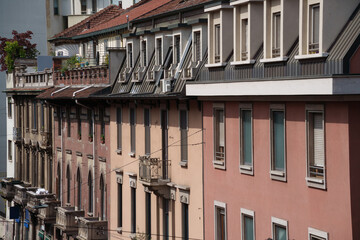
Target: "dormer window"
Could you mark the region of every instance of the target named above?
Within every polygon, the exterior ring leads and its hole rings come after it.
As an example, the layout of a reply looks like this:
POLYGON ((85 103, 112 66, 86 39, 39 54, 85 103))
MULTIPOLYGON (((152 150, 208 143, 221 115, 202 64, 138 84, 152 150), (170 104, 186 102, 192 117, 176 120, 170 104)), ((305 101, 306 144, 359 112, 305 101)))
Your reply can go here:
POLYGON ((274 14, 273 12, 272 25, 272 56, 273 58, 280 57, 280 53, 281 37, 281 12, 275 12, 274 14))
POLYGON ((81 14, 86 14, 87 12, 87 2, 86 4, 87 0, 81 0, 81 14))
POLYGON ((133 67, 133 50, 132 43, 128 43, 128 50, 127 48, 128 52, 128 67, 131 68, 133 67))
POLYGON ((163 63, 162 58, 162 38, 157 38, 156 41, 156 59, 157 65, 162 65, 162 61, 163 63))
POLYGON ((215 27, 214 34, 215 32, 214 39, 215 55, 215 63, 219 63, 220 61, 221 41, 221 31, 220 33, 221 28, 220 24, 216 24, 215 27))
POLYGON ((248 19, 246 18, 247 19, 242 19, 241 30, 241 60, 244 61, 248 60, 248 25, 248 19))
POLYGON ((174 57, 173 59, 175 64, 181 63, 180 62, 180 58, 181 54, 180 47, 180 35, 176 35, 175 37, 174 35, 174 57))
POLYGON ((309 54, 312 54, 319 53, 319 38, 320 18, 320 4, 314 4, 309 6, 309 44, 308 48, 309 50, 309 54))
POLYGON ((201 60, 201 44, 200 31, 195 31, 194 34, 194 61, 196 62, 201 60))
POLYGON ((147 49, 147 44, 145 40, 144 40, 142 41, 141 42, 141 51, 142 63, 143 67, 147 66, 147 53, 146 55, 147 49))

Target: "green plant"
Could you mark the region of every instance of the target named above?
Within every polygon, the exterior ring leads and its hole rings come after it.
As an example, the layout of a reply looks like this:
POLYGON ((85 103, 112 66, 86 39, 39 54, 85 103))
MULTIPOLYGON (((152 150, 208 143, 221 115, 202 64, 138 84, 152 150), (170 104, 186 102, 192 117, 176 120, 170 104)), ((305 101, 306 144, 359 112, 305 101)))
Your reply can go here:
POLYGON ((102 133, 100 139, 103 144, 105 141, 105 135, 103 134, 102 133))
POLYGON ((14 42, 6 42, 6 45, 4 49, 6 53, 5 59, 5 63, 7 67, 8 72, 12 72, 14 70, 15 60, 17 58, 24 58, 25 56, 25 51, 23 47, 19 45, 17 41, 12 41, 14 42))
POLYGON ((105 57, 104 63, 105 65, 109 65, 109 54, 106 54, 105 57))
POLYGON ((61 73, 63 74, 68 71, 68 67, 64 65, 63 67, 62 65, 62 68, 60 70, 61 73))

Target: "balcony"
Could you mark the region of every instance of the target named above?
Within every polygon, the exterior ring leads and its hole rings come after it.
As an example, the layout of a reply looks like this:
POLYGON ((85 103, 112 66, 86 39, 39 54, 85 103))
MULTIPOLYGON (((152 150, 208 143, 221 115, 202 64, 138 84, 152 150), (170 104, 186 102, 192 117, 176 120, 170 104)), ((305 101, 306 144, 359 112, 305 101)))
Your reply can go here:
POLYGON ((53 194, 51 197, 47 197, 40 200, 40 204, 43 206, 48 206, 44 208, 40 208, 38 212, 38 217, 44 221, 46 223, 55 223, 56 221, 56 209, 61 203, 59 200, 58 202, 53 194))
POLYGON ((22 139, 22 129, 19 127, 13 127, 13 141, 16 142, 20 142, 22 139))
POLYGON ((16 67, 15 82, 15 88, 36 88, 40 87, 53 86, 53 79, 52 70, 50 69, 45 69, 44 71, 31 73, 27 73, 25 72, 26 66, 22 65, 20 67, 16 67))
POLYGON ((41 132, 41 135, 40 148, 45 149, 50 148, 51 146, 51 136, 50 132, 41 132))
POLYGON ((64 84, 65 85, 78 85, 101 84, 108 84, 109 82, 109 72, 108 66, 105 65, 103 66, 81 67, 72 69, 65 72, 55 71, 54 74, 54 81, 56 85, 64 84))
POLYGON ((2 197, 3 198, 10 201, 14 198, 15 194, 15 185, 22 184, 22 181, 16 180, 12 178, 5 178, 1 180, 1 183, 0 194, 2 197))
POLYGON ((48 207, 47 206, 42 204, 41 200, 48 198, 52 198, 55 199, 55 196, 46 192, 42 192, 36 191, 37 192, 32 191, 28 191, 27 193, 28 197, 28 200, 26 208, 27 209, 31 212, 37 214, 39 209, 44 208, 48 207))
POLYGON ((59 229, 61 230, 68 235, 77 235, 78 231, 78 227, 75 221, 75 217, 84 217, 85 214, 83 210, 75 210, 75 207, 58 207, 57 209, 56 218, 56 222, 55 226, 59 229))
POLYGON ((79 230, 78 235, 76 238, 82 240, 92 239, 95 240, 103 240, 108 239, 107 228, 108 222, 106 221, 99 221, 98 218, 93 218, 91 217, 87 218, 83 217, 79 217, 78 220, 78 226, 79 230))
POLYGON ((27 203, 29 199, 29 197, 27 193, 28 192, 30 191, 35 192, 37 188, 35 187, 31 187, 28 185, 15 185, 15 195, 13 201, 19 205, 23 205, 23 206, 27 205, 27 203))
POLYGON ((166 185, 169 181, 168 171, 168 167, 170 162, 169 160, 161 160, 158 158, 150 158, 150 156, 140 156, 139 169, 139 180, 143 182, 144 185, 151 186, 159 186, 166 185))

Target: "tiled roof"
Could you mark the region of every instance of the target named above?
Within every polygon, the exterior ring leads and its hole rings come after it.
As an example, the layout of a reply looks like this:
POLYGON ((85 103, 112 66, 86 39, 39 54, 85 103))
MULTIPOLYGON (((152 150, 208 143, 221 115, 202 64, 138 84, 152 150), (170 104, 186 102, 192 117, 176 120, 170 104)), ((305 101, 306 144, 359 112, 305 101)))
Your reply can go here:
POLYGON ((92 15, 80 22, 68 28, 52 37, 52 39, 63 38, 69 38, 77 35, 85 31, 90 27, 90 29, 107 22, 117 16, 122 13, 121 12, 125 11, 118 6, 116 5, 111 5, 107 7, 96 13, 92 15))
POLYGON ((171 2, 171 0, 143 0, 138 3, 128 8, 123 11, 116 17, 108 21, 104 22, 103 22, 94 27, 80 33, 78 33, 79 36, 107 29, 127 23, 127 15, 130 21, 135 19, 147 13, 148 12, 158 8, 165 4, 169 2, 171 2))
POLYGON ((76 93, 75 97, 73 96, 74 92, 85 88, 85 86, 80 87, 78 86, 76 87, 70 87, 63 90, 60 90, 65 87, 56 87, 49 89, 46 91, 38 95, 36 98, 43 99, 49 99, 47 100, 56 99, 75 99, 88 98, 89 96, 105 89, 107 86, 100 87, 96 86, 85 89, 76 93))
POLYGON ((139 19, 143 19, 157 15, 162 15, 160 14, 168 13, 173 11, 177 11, 181 9, 184 9, 190 7, 208 2, 212 1, 214 0, 173 0, 169 2, 158 8, 151 11, 149 11, 143 15, 137 18, 137 20, 139 19))

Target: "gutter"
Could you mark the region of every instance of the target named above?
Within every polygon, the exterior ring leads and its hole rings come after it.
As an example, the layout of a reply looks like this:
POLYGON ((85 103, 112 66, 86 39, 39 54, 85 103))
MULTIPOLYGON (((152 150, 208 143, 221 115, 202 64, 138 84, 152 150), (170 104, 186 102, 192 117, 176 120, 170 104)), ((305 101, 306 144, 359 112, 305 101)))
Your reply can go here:
POLYGON ((71 38, 72 39, 74 40, 86 38, 96 36, 102 34, 106 34, 115 31, 127 28, 127 24, 123 24, 113 27, 89 33, 85 34, 87 33, 81 35, 77 35, 71 38))
POLYGON ((94 86, 94 84, 91 85, 78 90, 73 93, 73 97, 75 97, 77 93, 81 92, 82 91, 86 90, 94 86))
POLYGON ((51 93, 51 97, 56 93, 58 93, 64 90, 65 90, 71 86, 67 86, 63 88, 62 88, 51 93))

